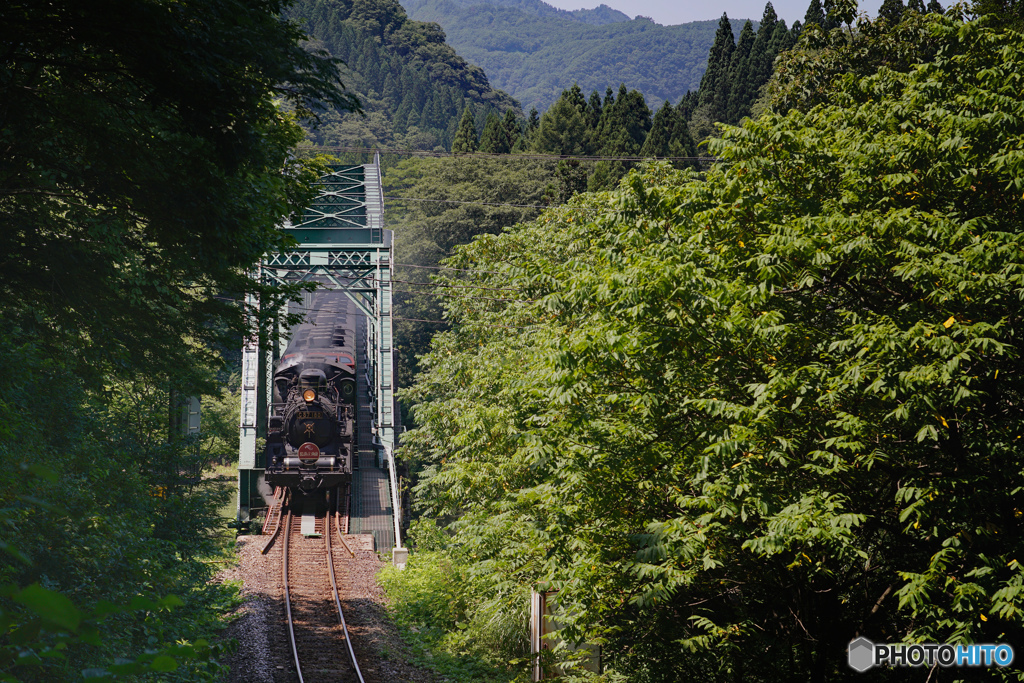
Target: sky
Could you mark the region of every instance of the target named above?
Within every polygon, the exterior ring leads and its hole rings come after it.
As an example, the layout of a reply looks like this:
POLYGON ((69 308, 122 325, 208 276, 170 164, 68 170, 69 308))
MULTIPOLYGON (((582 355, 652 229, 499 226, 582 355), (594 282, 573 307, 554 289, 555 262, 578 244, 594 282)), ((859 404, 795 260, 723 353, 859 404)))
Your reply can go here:
MULTIPOLYGON (((620 0, 543 0, 549 4, 562 9, 570 10, 595 7, 603 3, 632 17, 641 15, 649 17, 659 24, 670 25, 702 20, 718 20, 723 12, 727 13, 733 26, 734 33, 738 33, 741 27, 732 20, 748 18, 758 20, 762 16, 766 0, 717 0, 713 3, 699 0, 644 0, 638 1, 620 0)), ((771 0, 776 14, 790 25, 796 20, 802 21, 811 0, 771 0)), ((860 0, 860 11, 875 16, 883 0, 860 0)), ((944 7, 949 2, 943 2, 944 7)))

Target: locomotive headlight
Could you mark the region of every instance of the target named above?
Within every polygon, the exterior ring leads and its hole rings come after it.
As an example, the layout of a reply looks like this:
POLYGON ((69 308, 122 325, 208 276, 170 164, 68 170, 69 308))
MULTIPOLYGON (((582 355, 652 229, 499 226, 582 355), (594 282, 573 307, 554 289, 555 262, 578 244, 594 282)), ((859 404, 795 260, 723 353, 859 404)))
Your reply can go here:
POLYGON ((312 389, 307 389, 303 391, 303 397, 304 401, 308 403, 313 402, 316 398, 316 392, 312 389))

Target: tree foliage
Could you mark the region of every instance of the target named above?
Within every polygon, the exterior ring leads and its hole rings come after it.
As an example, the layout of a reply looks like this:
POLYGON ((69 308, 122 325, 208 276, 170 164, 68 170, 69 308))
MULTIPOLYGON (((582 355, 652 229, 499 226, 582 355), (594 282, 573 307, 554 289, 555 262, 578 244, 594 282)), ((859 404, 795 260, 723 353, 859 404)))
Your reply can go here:
POLYGON ((277 225, 307 202, 318 163, 296 160, 293 147, 304 135, 299 125, 324 107, 355 111, 359 106, 342 88, 337 61, 303 43, 304 33, 280 16, 286 4, 275 0, 151 1, 107 0, 86 4, 61 1, 0 5, 3 74, 0 80, 0 296, 0 547, 0 675, 6 680, 71 680, 83 675, 127 676, 154 672, 168 680, 210 680, 220 673, 215 659, 223 649, 195 639, 213 629, 227 592, 208 583, 212 572, 196 557, 218 551, 216 507, 223 492, 200 476, 208 459, 224 450, 230 434, 199 444, 171 427, 180 396, 216 393, 224 345, 237 347, 253 323, 237 302, 249 290, 271 308, 292 292, 262 285, 249 272, 265 253, 291 244, 277 225))
MULTIPOLYGON (((437 338, 412 391, 419 425, 403 448, 432 465, 419 493, 430 512, 459 520, 451 528, 479 568, 509 582, 557 588, 565 639, 603 643, 603 660, 634 680, 838 680, 856 676, 845 664, 845 645, 857 634, 888 642, 1017 642, 1024 633, 1021 413, 1018 339, 1023 318, 1024 106, 1024 35, 935 14, 920 18, 904 36, 926 35, 931 56, 904 70, 847 71, 814 90, 815 104, 746 121, 708 145, 725 162, 700 177, 659 164, 630 174, 614 192, 584 196, 500 235, 482 235, 446 263, 471 272, 440 280, 451 285, 502 288, 510 301, 457 300, 445 305, 453 329, 437 338)), ((805 56, 798 80, 831 68, 835 55, 805 56)))
POLYGON ((655 107, 665 101, 675 101, 689 89, 696 89, 704 71, 708 51, 714 40, 716 21, 700 21, 664 27, 641 15, 631 20, 618 12, 609 23, 588 23, 541 2, 451 2, 447 0, 414 0, 404 3, 411 16, 421 21, 436 22, 443 28, 451 45, 463 56, 484 69, 495 86, 511 94, 527 109, 534 106, 541 110, 551 107, 567 84, 578 82, 585 92, 624 82, 644 93, 655 107))
POLYGON ((315 144, 346 146, 396 146, 430 150, 451 148, 462 113, 470 105, 482 117, 476 122, 479 131, 488 113, 496 110, 499 116, 512 109, 521 117, 518 104, 505 93, 492 88, 484 71, 460 57, 446 41, 445 33, 435 24, 410 20, 397 0, 297 0, 288 12, 289 16, 301 21, 315 41, 345 63, 351 75, 349 86, 360 97, 368 116, 346 115, 344 111, 326 111, 324 125, 309 135, 315 144))

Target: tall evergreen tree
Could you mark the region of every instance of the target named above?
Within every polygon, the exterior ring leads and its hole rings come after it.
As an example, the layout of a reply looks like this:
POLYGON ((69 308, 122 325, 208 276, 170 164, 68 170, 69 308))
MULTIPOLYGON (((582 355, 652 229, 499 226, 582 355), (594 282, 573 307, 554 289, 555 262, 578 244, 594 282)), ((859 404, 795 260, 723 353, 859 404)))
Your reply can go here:
POLYGON ((472 105, 468 105, 464 111, 454 140, 452 144, 452 154, 469 154, 475 152, 478 147, 478 143, 475 122, 475 118, 472 105))
POLYGON ((498 116, 493 111, 488 113, 485 125, 481 135, 478 149, 480 152, 498 154, 508 154, 511 150, 511 146, 508 141, 505 131, 498 116))
POLYGON ((769 51, 772 57, 772 69, 768 71, 769 78, 774 67, 774 60, 780 53, 791 48, 795 43, 795 38, 792 33, 788 30, 785 20, 779 20, 775 27, 769 47, 769 51))
POLYGON ((597 90, 593 90, 588 102, 586 121, 589 129, 596 129, 599 123, 602 110, 602 102, 601 97, 597 90))
POLYGON ((733 52, 735 48, 735 40, 727 14, 723 13, 719 23, 714 42, 709 54, 707 66, 698 90, 698 105, 713 105, 718 83, 721 79, 727 79, 733 52))
POLYGON ((522 136, 520 120, 512 109, 508 109, 502 121, 502 126, 508 146, 510 151, 515 149, 517 145, 520 141, 522 136))
POLYGON ((907 9, 909 9, 917 12, 920 14, 926 13, 925 4, 924 6, 923 0, 908 0, 907 9))
POLYGON ((644 157, 690 157, 695 155, 695 144, 689 132, 686 121, 679 109, 672 106, 666 101, 654 116, 651 129, 645 141, 640 154, 644 157))
POLYGON ((573 101, 572 95, 566 90, 552 106, 541 117, 533 143, 534 150, 541 153, 563 155, 579 155, 583 153, 586 144, 587 128, 583 118, 573 101))
POLYGON ((714 108, 722 114, 721 120, 734 124, 749 113, 749 106, 753 99, 752 95, 746 90, 750 67, 750 57, 755 39, 755 33, 751 23, 748 19, 741 31, 733 57, 730 73, 730 88, 727 102, 714 108))
POLYGON ((772 5, 769 1, 765 7, 760 25, 752 48, 743 88, 744 100, 744 112, 748 114, 750 108, 756 99, 761 88, 771 77, 778 41, 774 40, 779 21, 772 5))
POLYGON ((929 13, 942 14, 944 10, 939 0, 929 0, 927 6, 927 10, 929 13))
POLYGON ((891 26, 899 23, 906 8, 903 4, 902 0, 884 0, 879 10, 878 18, 887 21, 891 26))
POLYGON ((686 94, 682 97, 677 105, 677 108, 686 120, 689 120, 693 112, 697 105, 697 92, 688 90, 686 94))
POLYGON ((816 24, 823 28, 826 28, 826 17, 821 0, 811 0, 810 4, 805 14, 804 25, 816 24))
POLYGON ((613 106, 605 108, 599 127, 600 154, 606 156, 638 156, 651 126, 651 113, 641 93, 635 90, 628 91, 623 83, 619 89, 618 94, 613 106))
POLYGON ((536 107, 532 107, 529 113, 527 121, 527 135, 532 136, 536 131, 539 126, 540 118, 539 113, 536 107))
POLYGON ((569 99, 572 104, 582 116, 586 117, 587 109, 587 101, 578 83, 574 83, 572 87, 567 91, 569 99))

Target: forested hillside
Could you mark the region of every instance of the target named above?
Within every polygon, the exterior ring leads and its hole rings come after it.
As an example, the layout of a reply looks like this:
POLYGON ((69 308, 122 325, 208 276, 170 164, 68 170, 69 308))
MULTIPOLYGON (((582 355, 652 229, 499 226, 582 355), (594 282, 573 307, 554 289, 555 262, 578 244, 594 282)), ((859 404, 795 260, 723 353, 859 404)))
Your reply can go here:
POLYGON ((483 70, 467 62, 445 43, 445 34, 435 25, 410 20, 396 0, 298 0, 285 15, 299 22, 314 39, 313 44, 325 48, 348 65, 346 80, 350 90, 358 96, 366 116, 328 111, 323 115, 324 123, 311 132, 311 141, 319 145, 404 147, 429 150, 450 148, 460 116, 468 104, 475 105, 482 124, 488 112, 518 111, 518 105, 511 97, 492 88, 483 70))
POLYGON ((674 26, 661 26, 646 18, 604 23, 615 16, 604 12, 601 23, 559 11, 541 2, 476 2, 444 0, 412 0, 405 3, 411 17, 441 24, 450 44, 464 57, 484 69, 495 86, 513 95, 528 111, 532 106, 543 112, 557 99, 561 91, 577 82, 586 93, 622 83, 641 91, 656 108, 664 101, 675 101, 699 85, 716 31, 715 21, 703 21, 674 26))
MULTIPOLYGON (((478 0, 449 0, 450 4, 458 7, 467 8, 487 4, 498 7, 518 9, 534 16, 564 19, 594 25, 598 25, 625 22, 631 20, 628 15, 603 4, 591 9, 566 10, 557 8, 540 0, 491 0, 482 3, 478 0)), ((430 0, 407 0, 401 4, 411 12, 430 2, 430 0)))
MULTIPOLYGON (((599 644, 606 680, 642 682, 908 680, 1020 680, 1020 669, 992 667, 853 670, 847 663, 847 644, 860 635, 878 643, 1019 643, 1024 636, 1024 520, 1020 500, 1024 464, 1021 368, 1024 152, 1024 39, 1013 16, 966 21, 958 8, 944 15, 894 1, 884 17, 828 29, 813 21, 777 63, 761 113, 707 143, 720 162, 702 174, 657 163, 632 172, 614 190, 581 195, 533 220, 458 248, 435 284, 475 295, 445 302, 450 329, 436 338, 406 399, 415 401, 418 428, 406 435, 402 454, 426 465, 417 493, 424 518, 412 535, 420 545, 404 575, 386 577, 402 600, 398 613, 418 632, 451 633, 437 645, 458 652, 491 649, 495 666, 517 667, 524 678, 523 615, 530 590, 551 590, 562 641, 599 644)), ((544 654, 566 662, 587 650, 569 648, 544 654)))

